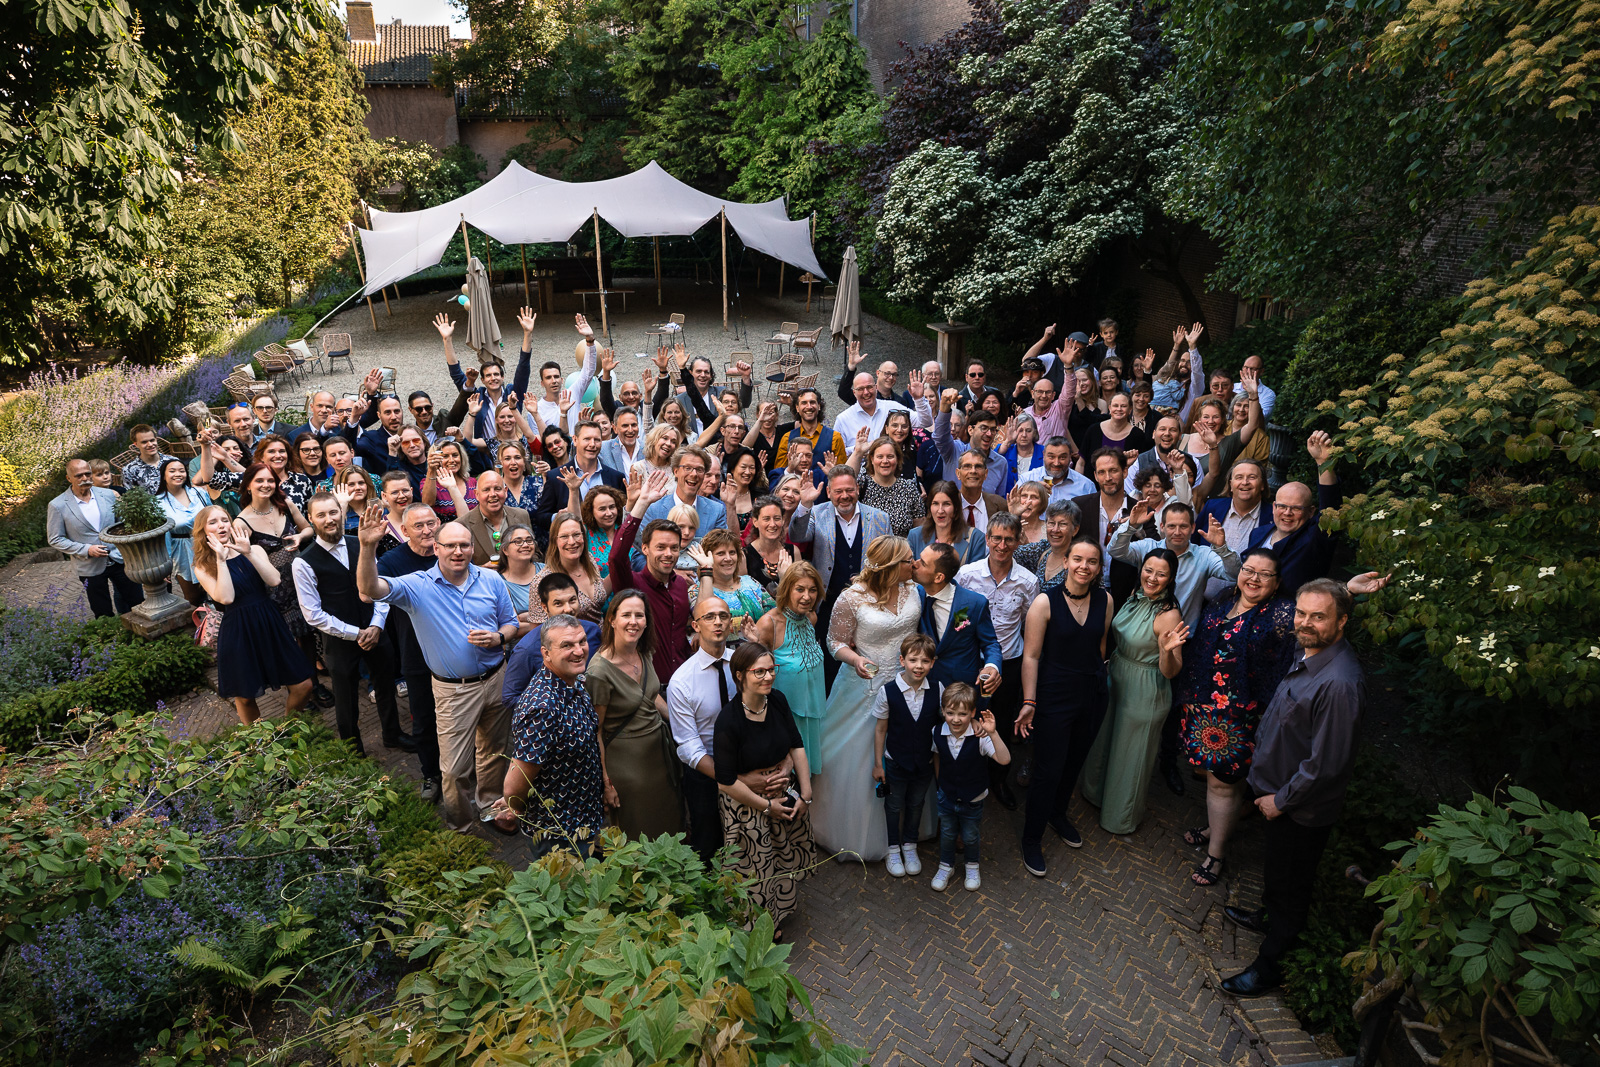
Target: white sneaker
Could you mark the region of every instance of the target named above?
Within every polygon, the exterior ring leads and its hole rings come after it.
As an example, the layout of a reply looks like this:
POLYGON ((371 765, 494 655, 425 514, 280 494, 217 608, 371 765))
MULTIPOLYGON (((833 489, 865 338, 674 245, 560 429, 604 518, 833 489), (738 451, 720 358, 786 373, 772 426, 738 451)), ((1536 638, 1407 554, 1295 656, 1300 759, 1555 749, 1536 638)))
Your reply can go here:
POLYGON ((901 846, 901 856, 905 873, 910 876, 921 875, 922 868, 915 844, 913 844, 901 846))
POLYGON ((981 886, 981 882, 978 864, 970 863, 965 866, 965 873, 964 888, 968 891, 977 891, 981 886))
POLYGON ((886 857, 886 869, 889 876, 897 878, 902 877, 907 873, 902 861, 900 848, 896 846, 891 846, 886 857))
POLYGON ((945 890, 954 873, 953 866, 941 863, 931 882, 931 888, 938 893, 945 890))
POLYGON ((408 686, 407 682, 403 680, 396 681, 396 690, 397 696, 403 697, 408 696, 408 686))

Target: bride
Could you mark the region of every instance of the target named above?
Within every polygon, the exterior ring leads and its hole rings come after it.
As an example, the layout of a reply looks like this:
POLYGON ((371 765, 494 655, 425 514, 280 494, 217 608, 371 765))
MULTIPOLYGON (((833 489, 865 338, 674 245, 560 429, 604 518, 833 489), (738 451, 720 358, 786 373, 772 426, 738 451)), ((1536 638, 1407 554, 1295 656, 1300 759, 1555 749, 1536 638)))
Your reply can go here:
POLYGON ((829 852, 846 853, 865 861, 879 861, 888 854, 883 801, 876 796, 872 774, 874 721, 871 710, 878 689, 898 673, 900 643, 918 630, 922 605, 912 578, 912 555, 906 539, 884 534, 867 545, 864 568, 836 603, 827 637, 828 651, 845 667, 838 674, 824 712, 821 739, 822 764, 827 770, 813 780, 812 826, 815 839, 829 852))

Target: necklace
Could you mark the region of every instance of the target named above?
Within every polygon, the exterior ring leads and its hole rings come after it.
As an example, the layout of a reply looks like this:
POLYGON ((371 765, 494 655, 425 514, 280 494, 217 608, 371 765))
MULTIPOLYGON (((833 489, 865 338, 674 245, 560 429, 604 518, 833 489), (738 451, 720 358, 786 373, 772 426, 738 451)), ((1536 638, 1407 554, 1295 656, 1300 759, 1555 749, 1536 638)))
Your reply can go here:
POLYGON ((250 507, 251 513, 260 516, 269 516, 275 513, 275 507, 269 502, 267 509, 263 510, 258 508, 253 501, 250 507))
POLYGON ((750 717, 759 721, 764 719, 767 709, 765 704, 758 710, 752 708, 741 700, 741 703, 745 711, 750 717))
POLYGON ((1090 594, 1091 588, 1086 588, 1082 594, 1073 594, 1065 583, 1062 584, 1062 589, 1066 597, 1072 600, 1085 600, 1090 594))

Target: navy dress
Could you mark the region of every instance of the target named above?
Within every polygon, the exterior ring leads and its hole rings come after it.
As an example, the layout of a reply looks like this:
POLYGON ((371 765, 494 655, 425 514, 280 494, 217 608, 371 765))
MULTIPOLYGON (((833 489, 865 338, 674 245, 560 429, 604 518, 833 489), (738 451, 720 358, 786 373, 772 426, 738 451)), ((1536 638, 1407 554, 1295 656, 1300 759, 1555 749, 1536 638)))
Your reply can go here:
POLYGON ((277 605, 269 599, 268 589, 252 563, 240 556, 226 560, 235 592, 234 601, 225 606, 217 644, 218 694, 226 698, 256 699, 268 690, 307 681, 312 677, 310 665, 289 630, 277 605))

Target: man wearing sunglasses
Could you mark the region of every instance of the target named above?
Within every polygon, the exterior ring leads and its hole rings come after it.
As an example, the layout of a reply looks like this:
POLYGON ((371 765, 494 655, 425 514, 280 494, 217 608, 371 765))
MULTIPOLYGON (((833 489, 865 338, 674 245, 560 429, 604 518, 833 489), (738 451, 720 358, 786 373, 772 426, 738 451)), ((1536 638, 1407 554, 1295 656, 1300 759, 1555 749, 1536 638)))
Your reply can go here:
POLYGON ((437 442, 439 433, 434 424, 435 404, 427 392, 418 390, 407 397, 407 406, 412 416, 414 424, 431 449, 437 442))

